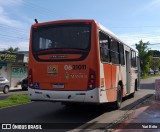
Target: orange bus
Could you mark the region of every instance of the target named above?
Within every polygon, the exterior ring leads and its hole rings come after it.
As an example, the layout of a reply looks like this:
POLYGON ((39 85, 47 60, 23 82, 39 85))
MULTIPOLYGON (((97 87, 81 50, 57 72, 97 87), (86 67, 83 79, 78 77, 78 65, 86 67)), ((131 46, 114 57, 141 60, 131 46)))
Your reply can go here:
POLYGON ((89 103, 102 104, 100 103, 114 102, 116 109, 120 107, 123 97, 130 95, 134 96, 135 92, 139 86, 139 82, 138 55, 136 50, 128 46, 115 35, 110 31, 100 24, 93 20, 61 20, 59 21, 54 21, 42 23, 35 23, 31 28, 30 40, 29 55, 29 72, 28 76, 29 82, 29 86, 28 90, 30 99, 36 101, 49 101, 62 102, 66 104, 78 102, 89 103))

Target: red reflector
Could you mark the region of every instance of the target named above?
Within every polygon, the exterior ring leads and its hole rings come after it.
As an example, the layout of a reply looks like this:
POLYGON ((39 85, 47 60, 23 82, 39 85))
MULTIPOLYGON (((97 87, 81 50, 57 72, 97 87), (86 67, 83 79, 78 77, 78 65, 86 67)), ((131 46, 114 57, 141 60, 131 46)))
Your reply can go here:
POLYGON ((89 81, 92 83, 94 83, 94 80, 89 81))
POLYGON ((96 86, 96 74, 94 70, 90 69, 89 72, 88 85, 88 89, 90 90, 95 88, 96 86))
POLYGON ((32 69, 30 69, 28 75, 29 86, 32 88, 33 88, 33 80, 32 73, 32 69))
POLYGON ((94 79, 94 75, 90 75, 90 78, 93 79, 94 79))

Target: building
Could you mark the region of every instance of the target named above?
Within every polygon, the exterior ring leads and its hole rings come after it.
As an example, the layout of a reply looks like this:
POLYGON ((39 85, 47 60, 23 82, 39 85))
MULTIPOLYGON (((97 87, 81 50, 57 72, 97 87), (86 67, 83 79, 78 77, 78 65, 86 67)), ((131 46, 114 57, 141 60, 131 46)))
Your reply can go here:
POLYGON ((25 52, 12 53, 6 52, 0 52, 0 75, 1 75, 8 79, 10 83, 11 88, 18 88, 18 84, 20 84, 19 82, 26 77, 27 77, 28 71, 28 53, 27 51, 25 52))

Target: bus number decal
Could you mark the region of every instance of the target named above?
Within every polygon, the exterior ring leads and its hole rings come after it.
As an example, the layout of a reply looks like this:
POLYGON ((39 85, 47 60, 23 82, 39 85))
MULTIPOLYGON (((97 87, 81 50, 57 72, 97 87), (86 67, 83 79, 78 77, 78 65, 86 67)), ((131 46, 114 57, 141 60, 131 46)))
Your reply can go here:
POLYGON ((86 69, 86 65, 65 65, 64 68, 64 70, 85 70, 86 69))
POLYGON ((85 70, 86 69, 86 65, 72 65, 73 70, 85 70))
POLYGON ((65 65, 64 68, 66 70, 72 70, 72 66, 70 65, 65 65))

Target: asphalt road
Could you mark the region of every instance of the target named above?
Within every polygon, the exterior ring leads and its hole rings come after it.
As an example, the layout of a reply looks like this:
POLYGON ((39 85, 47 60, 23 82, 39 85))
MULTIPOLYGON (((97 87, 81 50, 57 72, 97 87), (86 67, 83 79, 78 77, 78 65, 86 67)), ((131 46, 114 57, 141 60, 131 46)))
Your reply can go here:
POLYGON ((155 77, 151 78, 143 79, 141 81, 141 87, 139 88, 144 89, 153 89, 153 91, 155 87, 155 83, 154 83, 156 79, 160 79, 160 77, 155 77))
MULTIPOLYGON (((128 98, 123 101, 122 106, 120 110, 114 110, 113 108, 106 106, 98 106, 86 105, 82 105, 72 108, 65 107, 65 106, 60 103, 44 102, 34 102, 22 105, 7 108, 1 109, 0 110, 0 123, 52 123, 82 123, 80 124, 73 125, 74 127, 69 129, 73 129, 76 128, 80 126, 84 126, 85 128, 89 128, 97 124, 101 124, 101 123, 106 126, 106 123, 108 123, 107 125, 111 124, 117 121, 122 118, 126 113, 127 111, 131 109, 136 105, 152 95, 153 95, 154 91, 154 82, 156 78, 151 78, 153 79, 146 79, 141 81, 141 89, 139 89, 136 93, 134 98, 128 98), (86 126, 86 123, 93 123, 91 124, 87 124, 86 126)), ((61 126, 62 129, 65 126, 61 126)))

